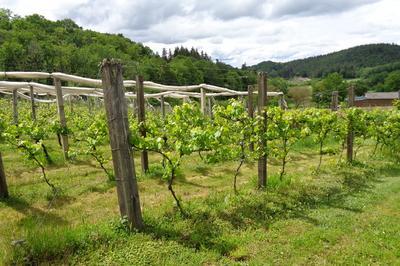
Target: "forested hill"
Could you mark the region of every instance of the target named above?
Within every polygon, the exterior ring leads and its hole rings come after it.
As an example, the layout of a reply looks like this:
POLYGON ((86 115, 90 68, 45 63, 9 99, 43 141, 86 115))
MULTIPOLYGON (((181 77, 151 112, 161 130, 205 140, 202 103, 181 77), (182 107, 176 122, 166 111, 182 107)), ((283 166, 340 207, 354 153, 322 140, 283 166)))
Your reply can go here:
POLYGON ((254 83, 256 79, 255 73, 250 70, 241 70, 220 62, 213 62, 207 54, 197 50, 178 47, 171 51, 164 50, 161 56, 155 53, 149 48, 126 38, 121 34, 106 34, 83 29, 70 19, 66 19, 58 21, 50 21, 39 15, 34 15, 23 17, 17 16, 8 10, 0 9, 0 71, 45 71, 52 72, 57 71, 94 78, 98 76, 98 66, 102 59, 108 57, 121 59, 124 64, 124 77, 132 79, 138 73, 142 74, 145 79, 166 84, 179 85, 206 83, 228 87, 238 90, 245 90, 248 84, 254 83))
POLYGON ((253 66, 249 67, 251 69, 268 72, 270 76, 293 77, 293 76, 314 77, 322 77, 329 73, 336 72, 340 73, 346 78, 353 78, 359 76, 361 69, 368 67, 374 67, 379 65, 383 65, 400 61, 400 46, 393 44, 370 44, 368 45, 363 45, 324 55, 312 57, 304 59, 296 60, 284 63, 278 63, 270 61, 265 61, 253 66))

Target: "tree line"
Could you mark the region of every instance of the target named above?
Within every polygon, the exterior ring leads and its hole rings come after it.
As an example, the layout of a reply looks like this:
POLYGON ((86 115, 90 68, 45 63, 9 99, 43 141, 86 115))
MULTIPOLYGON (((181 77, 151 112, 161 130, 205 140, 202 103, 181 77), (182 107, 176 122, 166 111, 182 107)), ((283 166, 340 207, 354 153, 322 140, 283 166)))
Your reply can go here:
POLYGON ((345 79, 360 77, 364 68, 368 68, 375 67, 380 65, 398 63, 400 62, 400 46, 395 44, 369 44, 355 47, 333 53, 296 60, 284 63, 280 63, 269 61, 262 62, 249 68, 270 73, 271 76, 280 76, 286 78, 290 78, 295 76, 299 76, 313 78, 320 78, 334 72, 341 74, 345 79))
POLYGON ((23 17, 13 14, 10 10, 0 9, 0 66, 3 71, 43 71, 52 72, 56 71, 95 78, 99 77, 98 64, 104 58, 119 58, 124 64, 124 76, 131 79, 137 74, 143 75, 146 80, 173 85, 184 85, 204 83, 227 87, 237 90, 246 90, 248 85, 256 82, 256 73, 252 70, 243 70, 235 68, 222 62, 214 62, 208 54, 193 48, 176 47, 173 51, 164 49, 160 55, 142 44, 133 41, 120 34, 108 34, 83 29, 70 19, 52 21, 36 14, 23 17))

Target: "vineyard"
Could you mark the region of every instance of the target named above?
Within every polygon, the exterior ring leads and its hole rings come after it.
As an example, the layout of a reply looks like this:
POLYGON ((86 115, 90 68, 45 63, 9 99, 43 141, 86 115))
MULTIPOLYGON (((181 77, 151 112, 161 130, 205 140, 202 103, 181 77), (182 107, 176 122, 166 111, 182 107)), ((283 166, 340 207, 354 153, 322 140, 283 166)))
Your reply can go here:
MULTIPOLYGON (((308 263, 302 252, 314 263, 332 262, 373 263, 382 260, 390 264, 399 259, 398 226, 395 222, 397 213, 391 220, 374 220, 376 224, 385 223, 386 234, 393 237, 384 242, 370 243, 370 237, 376 233, 361 221, 370 215, 386 216, 374 207, 390 192, 399 192, 400 186, 393 180, 400 175, 400 112, 398 108, 366 110, 351 107, 354 96, 349 88, 348 104, 338 109, 334 93, 332 109, 287 109, 282 93, 267 91, 265 75, 260 73, 256 91, 240 92, 204 84, 197 86, 166 86, 144 81, 139 77, 134 81, 123 81, 119 63, 104 61, 102 67, 102 80, 79 79, 59 74, 52 75, 54 86, 16 80, 24 74, 2 75, 9 80, 0 82, 0 89, 6 96, 0 99, 0 172, 1 177, 0 190, 0 233, 0 255, 8 263, 42 263, 46 262, 88 264, 197 264, 284 263, 284 257, 294 264, 308 263), (348 233, 359 240, 356 250, 352 244, 335 246, 348 233), (323 246, 338 248, 340 252, 324 253, 323 246), (375 195, 369 191, 375 185, 383 193, 375 195), (364 235, 353 228, 367 228, 364 235), (321 217, 314 213, 322 204, 321 217), (289 251, 292 246, 303 247, 298 251, 289 251), (81 83, 94 86, 89 88, 77 87, 81 83), (334 220, 346 214, 347 220, 334 220), (69 87, 65 78, 76 87, 69 87)), ((398 205, 398 197, 387 200, 398 205)))

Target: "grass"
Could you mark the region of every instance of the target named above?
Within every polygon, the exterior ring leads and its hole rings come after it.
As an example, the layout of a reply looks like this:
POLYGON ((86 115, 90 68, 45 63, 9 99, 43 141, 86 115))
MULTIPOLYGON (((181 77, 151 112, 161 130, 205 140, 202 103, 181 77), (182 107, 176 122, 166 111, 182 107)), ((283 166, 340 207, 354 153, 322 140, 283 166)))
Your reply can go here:
MULTIPOLYGON (((6 147, 1 147, 10 189, 11 198, 0 203, 0 260, 5 264, 27 264, 128 265, 220 265, 355 264, 400 264, 400 256, 400 166, 391 162, 383 155, 373 159, 369 158, 370 146, 366 145, 357 155, 358 161, 352 165, 341 164, 337 167, 338 152, 328 152, 324 155, 323 166, 318 174, 314 173, 319 158, 312 143, 306 140, 294 148, 283 183, 279 179, 279 162, 270 160, 268 188, 265 192, 254 190, 256 183, 257 164, 245 163, 238 178, 239 193, 234 195, 232 185, 236 161, 206 166, 196 155, 184 161, 177 178, 176 191, 182 197, 184 206, 190 216, 183 218, 177 213, 171 196, 160 176, 159 156, 150 154, 151 170, 149 174, 138 176, 141 201, 146 228, 143 232, 128 233, 124 221, 120 220, 115 186, 89 157, 64 164, 60 150, 55 141, 48 142, 55 164, 47 168, 49 177, 62 191, 55 199, 51 194, 50 190, 39 177, 39 171, 16 152, 6 147)), ((337 151, 335 142, 330 140, 327 145, 327 150, 337 151)), ((135 154, 136 171, 140 173, 139 156, 135 154)))

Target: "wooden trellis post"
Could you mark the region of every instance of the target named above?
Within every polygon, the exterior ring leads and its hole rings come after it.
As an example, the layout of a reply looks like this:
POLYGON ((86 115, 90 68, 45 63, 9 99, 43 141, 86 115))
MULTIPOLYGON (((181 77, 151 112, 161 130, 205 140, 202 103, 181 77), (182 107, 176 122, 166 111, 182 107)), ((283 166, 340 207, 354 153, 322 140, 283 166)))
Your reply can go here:
POLYGON ((212 111, 213 103, 213 99, 210 95, 210 98, 209 96, 207 100, 208 104, 208 113, 210 118, 213 119, 213 109, 212 111))
POLYGON ((72 97, 74 96, 70 95, 69 95, 68 99, 69 101, 70 109, 71 115, 73 112, 73 101, 72 97))
POLYGON ((87 96, 87 102, 89 113, 92 114, 93 112, 92 100, 91 97, 87 96))
MULTIPOLYGON (((141 136, 146 137, 146 130, 143 124, 145 123, 145 100, 144 96, 143 77, 141 76, 136 76, 136 81, 138 112, 138 122, 141 123, 140 130, 141 136)), ((148 163, 148 154, 146 150, 145 150, 141 152, 141 162, 142 172, 148 172, 149 168, 148 163)))
MULTIPOLYGON (((254 118, 254 100, 253 93, 254 87, 252 85, 248 85, 248 99, 247 103, 248 111, 248 115, 250 118, 254 118)), ((250 142, 249 146, 249 150, 252 151, 254 151, 254 143, 252 142, 250 142)))
POLYGON ((160 100, 160 107, 163 120, 164 118, 165 120, 165 114, 166 116, 165 109, 165 100, 163 95, 161 95, 160 100))
MULTIPOLYGON (((347 136, 347 161, 351 163, 353 160, 353 149, 354 137, 354 133, 351 122, 349 122, 347 136)), ((352 86, 351 85, 348 89, 348 107, 350 108, 354 106, 355 96, 354 91, 354 87, 352 86)))
POLYGON ((68 141, 68 136, 66 132, 67 126, 64 107, 64 101, 63 97, 61 84, 61 80, 57 78, 54 78, 54 84, 56 92, 57 105, 60 122, 63 132, 60 134, 62 147, 63 148, 64 158, 67 159, 68 157, 69 144, 68 141))
POLYGON ((2 157, 1 152, 0 151, 0 198, 8 198, 9 195, 8 190, 5 173, 2 157))
POLYGON ((13 122, 16 126, 18 123, 18 100, 17 89, 13 89, 12 96, 13 112, 13 122))
POLYGON ((338 91, 334 91, 332 92, 331 101, 331 110, 333 111, 337 111, 338 109, 338 91))
POLYGON ((123 84, 122 71, 122 67, 120 63, 113 60, 108 60, 104 59, 101 65, 102 85, 108 125, 114 170, 117 184, 117 190, 119 205, 121 216, 127 218, 130 225, 138 229, 142 229, 144 225, 142 218, 139 195, 133 159, 133 154, 129 142, 129 127, 127 105, 123 84))
POLYGON ((201 88, 201 112, 204 114, 206 114, 206 90, 203 88, 201 88))
MULTIPOLYGON (((263 131, 267 131, 267 113, 265 109, 267 105, 267 74, 261 71, 258 75, 258 115, 263 118, 263 131)), ((260 146, 260 150, 263 154, 259 156, 258 163, 258 188, 263 190, 266 186, 267 182, 267 156, 265 153, 267 143, 265 138, 261 138, 259 144, 260 146)))
POLYGON ((33 88, 34 87, 30 86, 30 93, 31 109, 31 116, 33 121, 36 121, 36 108, 34 100, 34 93, 33 88))

